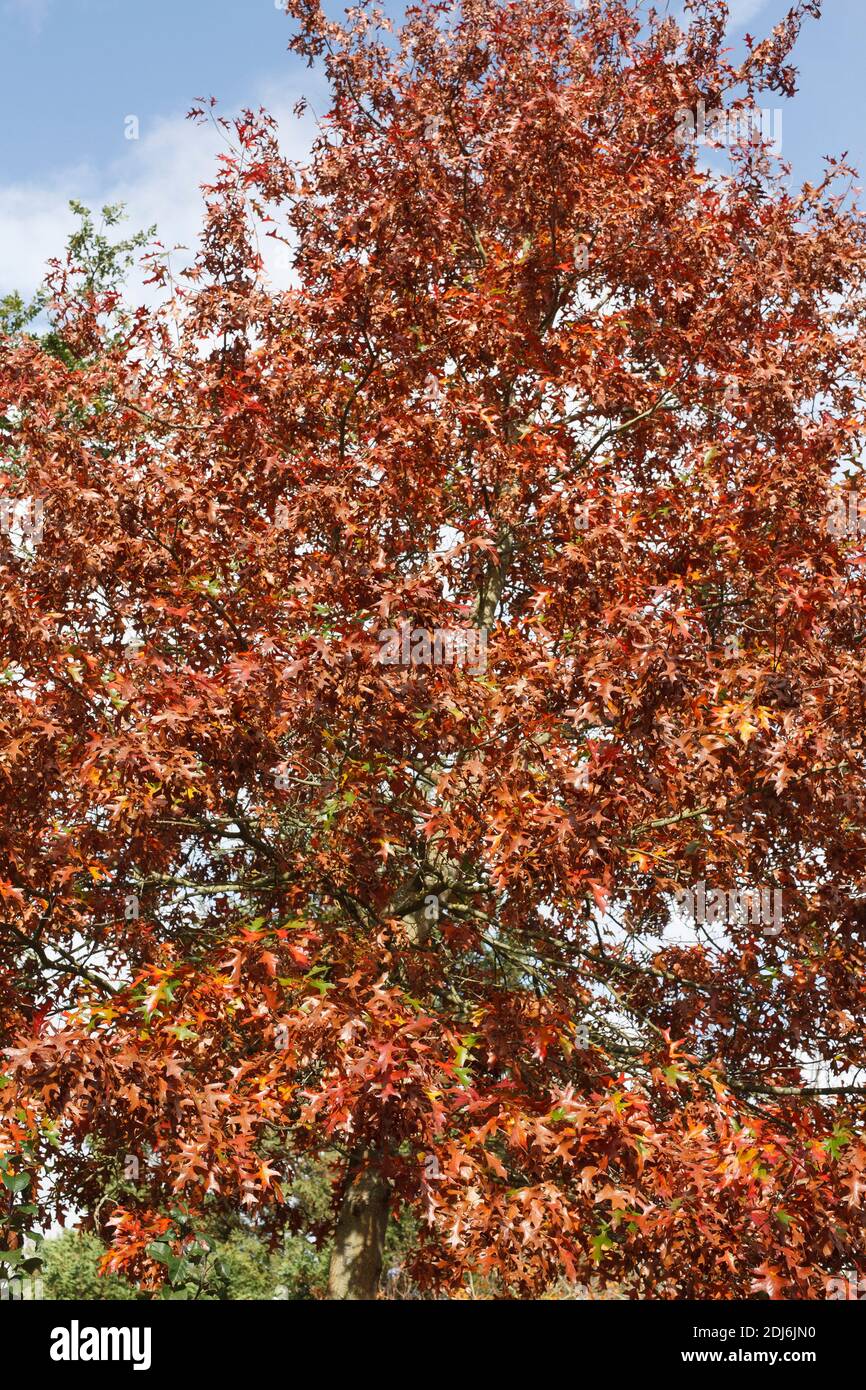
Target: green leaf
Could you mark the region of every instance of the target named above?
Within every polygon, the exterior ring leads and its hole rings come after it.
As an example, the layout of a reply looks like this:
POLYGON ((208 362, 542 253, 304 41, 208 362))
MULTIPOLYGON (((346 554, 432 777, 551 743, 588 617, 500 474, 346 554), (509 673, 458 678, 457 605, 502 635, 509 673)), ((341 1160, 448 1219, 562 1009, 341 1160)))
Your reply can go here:
POLYGON ((185 1023, 175 1025, 170 1025, 167 1031, 174 1034, 178 1041, 195 1040, 200 1036, 185 1023))
POLYGON ((175 1258, 167 1241, 156 1241, 149 1244, 146 1248, 146 1252, 150 1258, 160 1263, 169 1265, 169 1262, 175 1258))
POLYGON ((600 1262, 604 1251, 615 1247, 615 1243, 608 1234, 609 1228, 605 1226, 601 1231, 592 1238, 593 1260, 596 1264, 600 1262))
POLYGON ((326 992, 334 987, 332 983, 316 977, 309 973, 305 978, 305 982, 319 991, 320 995, 324 995, 326 992))
POLYGON ((826 1152, 830 1154, 834 1159, 838 1159, 842 1148, 851 1140, 851 1134, 847 1130, 841 1129, 837 1129, 834 1133, 823 1140, 823 1146, 826 1152))
POLYGON ((7 1189, 15 1193, 19 1193, 29 1187, 31 1182, 31 1176, 26 1172, 13 1175, 4 1172, 2 1175, 2 1180, 7 1189))

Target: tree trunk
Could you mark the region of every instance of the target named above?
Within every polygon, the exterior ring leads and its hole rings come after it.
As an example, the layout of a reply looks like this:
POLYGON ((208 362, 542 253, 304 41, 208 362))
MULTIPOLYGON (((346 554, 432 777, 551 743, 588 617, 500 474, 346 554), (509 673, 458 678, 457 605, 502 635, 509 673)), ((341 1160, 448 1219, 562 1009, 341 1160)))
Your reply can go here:
MULTIPOLYGON (((329 1269, 328 1298, 342 1300, 366 1300, 375 1298, 382 1269, 385 1239, 389 1213, 389 1187, 370 1151, 356 1158, 357 1166, 349 1181, 339 1215, 329 1269)), ((405 888, 390 905, 388 915, 398 916, 406 931, 408 940, 415 946, 426 945, 433 927, 425 908, 431 893, 437 904, 446 903, 460 880, 460 866, 441 853, 434 840, 428 847, 427 861, 418 875, 414 875, 408 903, 405 897, 405 888)), ((506 575, 515 552, 515 536, 506 524, 497 537, 499 555, 497 565, 489 565, 477 599, 475 623, 487 631, 494 625, 506 575)))
POLYGON ((344 1196, 336 1229, 329 1270, 328 1297, 337 1300, 370 1300, 375 1299, 383 1262, 384 1248, 389 1212, 389 1188, 374 1162, 365 1157, 360 1168, 350 1181, 344 1196))

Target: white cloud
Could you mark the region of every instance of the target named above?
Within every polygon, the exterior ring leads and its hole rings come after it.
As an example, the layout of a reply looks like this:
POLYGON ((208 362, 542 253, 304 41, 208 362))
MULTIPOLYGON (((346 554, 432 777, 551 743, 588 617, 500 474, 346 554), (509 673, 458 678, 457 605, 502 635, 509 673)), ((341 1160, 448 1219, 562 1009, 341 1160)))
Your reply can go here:
MULTIPOLYGON (((199 184, 213 180, 216 156, 226 146, 211 125, 198 126, 180 116, 149 119, 141 117, 139 140, 125 140, 122 126, 118 132, 119 156, 102 170, 83 164, 67 167, 43 181, 0 185, 0 295, 16 289, 28 298, 41 283, 48 259, 62 255, 67 237, 77 222, 68 205, 73 198, 96 210, 106 203, 122 202, 127 206, 128 219, 117 232, 118 237, 157 224, 157 236, 166 248, 179 244, 194 249, 201 224, 204 203, 199 184)), ((310 127, 294 118, 282 92, 280 103, 268 106, 280 125, 284 153, 293 158, 303 157, 310 144, 310 127)))
POLYGON ((4 8, 5 14, 24 19, 35 32, 41 31, 52 0, 8 0, 4 8))
MULTIPOLYGON (((743 29, 768 6, 769 0, 728 0, 729 14, 728 30, 732 32, 743 29)), ((689 17, 680 3, 673 12, 674 16, 682 27, 688 27, 689 17)), ((781 17, 777 14, 772 22, 781 17)), ((776 5, 777 11, 781 6, 776 5)))
POLYGON ((766 7, 768 0, 728 0, 730 15, 730 28, 739 29, 744 27, 766 7))

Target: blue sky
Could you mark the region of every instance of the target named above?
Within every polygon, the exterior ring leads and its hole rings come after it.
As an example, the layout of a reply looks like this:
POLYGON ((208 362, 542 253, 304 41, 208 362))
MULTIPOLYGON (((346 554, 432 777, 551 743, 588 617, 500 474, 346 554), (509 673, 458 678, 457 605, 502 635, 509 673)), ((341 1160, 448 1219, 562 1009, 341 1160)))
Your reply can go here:
POLYGON ((182 116, 197 96, 215 95, 229 108, 251 103, 262 89, 273 83, 289 84, 308 75, 305 66, 287 51, 290 21, 269 0, 49 0, 0 0, 4 56, 0 112, 4 132, 14 132, 0 152, 0 176, 21 179, 85 161, 105 167, 124 154, 124 116, 137 112, 144 130, 149 119, 182 116))
MULTIPOLYGON (((4 56, 0 111, 0 293, 16 286, 29 292, 38 282, 45 259, 59 250, 69 228, 68 199, 73 196, 94 204, 122 197, 129 205, 131 221, 140 226, 157 222, 165 240, 187 241, 194 235, 198 214, 197 183, 207 177, 214 141, 182 119, 196 97, 214 94, 228 113, 243 105, 267 104, 279 116, 290 154, 302 154, 311 127, 298 128, 289 113, 302 90, 320 107, 325 105, 318 78, 287 50, 290 23, 272 0, 17 0, 0 0, 0 50, 4 56), (140 139, 126 140, 124 122, 130 114, 138 118, 140 139)), ((862 71, 866 40, 866 0, 825 0, 825 19, 808 23, 796 51, 802 87, 795 101, 783 104, 783 153, 798 180, 819 178, 823 154, 847 151, 866 177, 866 82, 862 71)), ((735 37, 747 28, 762 36, 786 10, 788 0, 730 0, 735 37)))

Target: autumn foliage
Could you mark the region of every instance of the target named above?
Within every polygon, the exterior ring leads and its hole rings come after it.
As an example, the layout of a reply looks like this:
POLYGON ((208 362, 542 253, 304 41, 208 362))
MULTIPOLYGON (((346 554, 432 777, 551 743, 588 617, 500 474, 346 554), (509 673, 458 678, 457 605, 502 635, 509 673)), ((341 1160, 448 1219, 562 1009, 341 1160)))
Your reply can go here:
POLYGON ((332 96, 308 163, 285 160, 265 112, 227 122, 196 264, 177 276, 159 247, 148 262, 156 306, 130 311, 69 261, 53 268, 50 345, 34 331, 0 339, 1 492, 44 500, 42 541, 0 537, 0 1001, 5 1062, 0 1107, 8 1249, 50 1208, 84 1213, 111 1242, 110 1265, 155 1288, 185 1245, 176 1212, 193 1225, 218 1204, 246 1211, 266 1233, 294 1220, 288 1189, 305 1158, 334 1165, 332 1297, 373 1295, 388 1221, 417 1222, 407 1271, 417 1291, 465 1292, 469 1274, 495 1297, 537 1296, 561 1279, 653 1298, 824 1297, 834 1275, 866 1272, 863 1214, 866 987, 865 579, 862 539, 825 524, 838 477, 856 490, 864 419, 864 225, 843 163, 799 191, 760 141, 713 153, 675 137, 682 108, 780 102, 795 92, 790 49, 815 3, 802 4, 740 65, 730 55, 721 0, 691 3, 683 29, 620 0, 443 0, 411 8, 398 32, 365 6, 331 21, 313 0, 288 0, 293 46, 326 70, 332 96), (677 893, 696 884, 778 889, 785 907, 777 935, 751 919, 703 928, 671 914, 677 893), (478 629, 486 663, 382 663, 382 633, 478 629), (291 247, 291 287, 270 283, 261 253, 270 236, 291 247))

